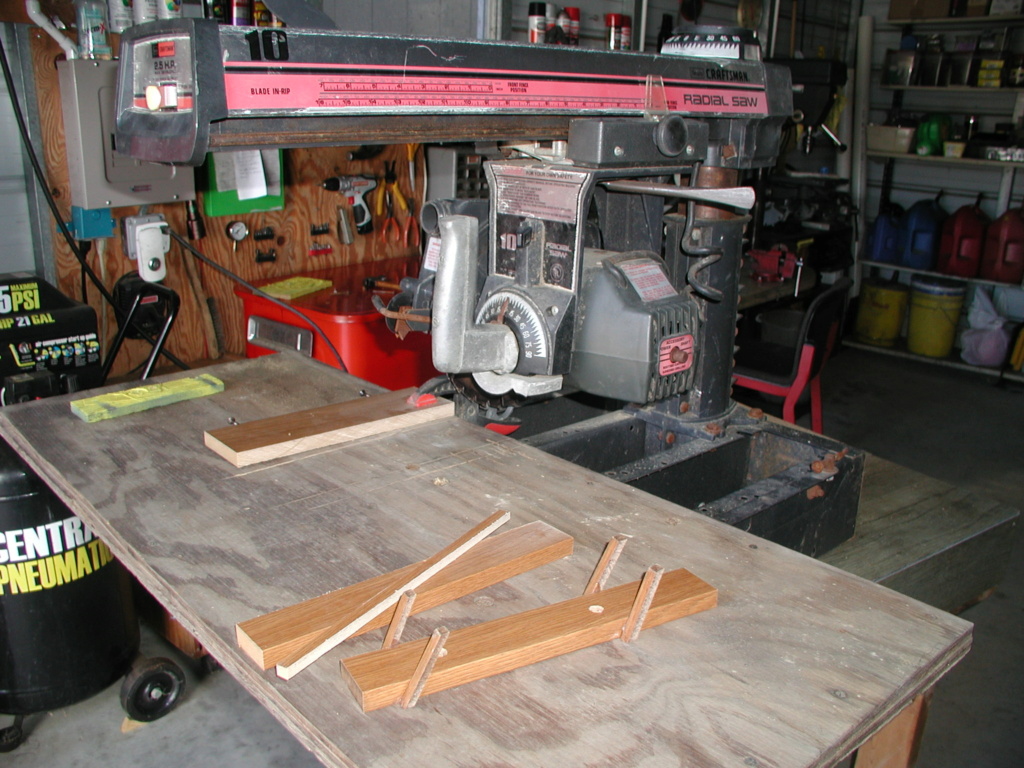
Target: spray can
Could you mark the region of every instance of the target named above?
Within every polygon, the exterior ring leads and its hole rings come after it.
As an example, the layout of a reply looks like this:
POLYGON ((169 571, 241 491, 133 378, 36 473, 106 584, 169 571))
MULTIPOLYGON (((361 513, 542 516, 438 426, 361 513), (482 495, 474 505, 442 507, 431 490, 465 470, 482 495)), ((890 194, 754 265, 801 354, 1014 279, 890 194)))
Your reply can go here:
POLYGON ((169 19, 180 18, 182 14, 181 5, 181 0, 158 0, 157 5, 157 17, 160 19, 169 19))
POLYGON ((553 3, 545 3, 545 21, 546 29, 549 30, 553 28, 557 23, 558 11, 558 6, 553 3))
POLYGON ((132 13, 134 25, 153 21, 157 19, 157 10, 158 0, 132 0, 132 13))
POLYGON ((131 0, 108 0, 107 7, 108 31, 114 33, 119 34, 129 27, 133 25, 132 8, 131 0))
POLYGON ((75 5, 79 52, 82 58, 95 59, 112 59, 112 51, 107 38, 106 5, 100 0, 76 0, 75 5))
POLYGON ((543 43, 545 39, 546 29, 546 3, 540 2, 530 2, 528 12, 528 41, 531 43, 543 43))
POLYGON ((622 44, 622 36, 623 14, 615 13, 607 13, 605 16, 606 33, 605 34, 606 46, 608 50, 621 50, 622 44))
POLYGON ((227 4, 228 0, 203 0, 204 14, 206 18, 214 20, 221 24, 227 24, 227 4))
POLYGON ((567 7, 563 9, 569 18, 569 28, 568 33, 569 45, 574 46, 579 46, 580 24, 580 7, 567 7))
POLYGON ((275 14, 270 11, 263 0, 253 0, 252 9, 253 22, 255 26, 264 27, 279 27, 283 25, 275 14))
POLYGON ((632 38, 631 15, 622 15, 622 26, 620 32, 620 46, 621 50, 632 50, 632 38))
POLYGON ((234 26, 248 26, 252 24, 252 5, 251 0, 230 0, 228 6, 228 18, 227 23, 234 26))

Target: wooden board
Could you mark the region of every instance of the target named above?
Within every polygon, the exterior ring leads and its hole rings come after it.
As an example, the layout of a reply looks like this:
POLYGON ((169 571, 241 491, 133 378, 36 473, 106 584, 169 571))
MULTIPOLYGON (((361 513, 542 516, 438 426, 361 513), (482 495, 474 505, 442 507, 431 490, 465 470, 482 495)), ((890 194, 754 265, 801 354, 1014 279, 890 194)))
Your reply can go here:
POLYGON ((855 537, 822 557, 823 561, 945 610, 957 611, 976 601, 1001 581, 1009 559, 1019 512, 1002 504, 873 456, 868 455, 855 537))
POLYGON ((453 415, 455 406, 449 401, 439 399, 424 406, 412 405, 409 400, 416 390, 409 388, 268 418, 206 432, 204 437, 206 446, 238 467, 286 457, 396 430, 406 429, 453 415))
POLYGON ((924 730, 931 694, 927 693, 916 697, 891 721, 858 750, 852 764, 852 768, 902 768, 915 766, 924 730))
POLYGON ((333 626, 325 632, 326 637, 317 637, 310 641, 311 647, 301 647, 275 667, 278 676, 287 680, 303 670, 341 643, 354 635, 369 622, 398 603, 404 594, 414 592, 417 587, 439 572, 447 565, 469 550, 510 519, 508 511, 499 510, 477 525, 443 550, 416 564, 406 578, 383 589, 362 602, 350 605, 343 614, 338 626, 333 626))
MULTIPOLYGON (((535 521, 486 539, 420 587, 411 611, 414 615, 572 554, 573 542, 571 537, 540 521, 535 521)), ((235 627, 238 645, 262 669, 269 669, 338 623, 340 614, 354 603, 360 603, 390 586, 394 590, 415 566, 409 566, 240 623, 235 627)), ((385 626, 391 619, 390 614, 382 614, 365 625, 356 635, 385 626)))
POLYGON ((970 649, 971 627, 961 619, 458 419, 447 419, 279 462, 237 469, 199 444, 204 430, 232 419, 243 422, 354 398, 366 384, 293 356, 276 355, 209 368, 226 385, 224 394, 88 425, 69 414, 66 396, 0 409, 0 431, 132 572, 237 680, 327 766, 394 768, 455 765, 542 766, 583 764, 812 767, 834 765, 945 673, 970 649), (257 669, 235 644, 235 623, 427 557, 494 509, 507 509, 520 521, 541 520, 574 536, 574 556, 411 618, 404 634, 410 640, 428 635, 440 618, 452 630, 578 596, 609 538, 620 533, 630 537, 607 587, 635 580, 651 562, 679 563, 720 591, 718 608, 650 630, 629 646, 615 641, 429 697, 420 707, 364 714, 339 684, 337 663, 344 657, 380 647, 379 633, 354 638, 291 682, 257 669))
MULTIPOLYGON (((637 581, 591 595, 587 595, 488 622, 472 625, 450 633, 444 647, 446 653, 437 660, 422 689, 422 696, 435 693, 620 638, 640 587, 637 581)), ((341 669, 344 679, 363 710, 367 712, 399 703, 424 653, 427 639, 402 644, 393 648, 364 654, 342 661, 341 669)), ((663 574, 641 627, 650 628, 712 608, 717 604, 717 590, 685 570, 679 569, 663 574)))
POLYGON ((70 408, 73 413, 85 422, 91 423, 172 404, 197 397, 203 397, 222 392, 224 388, 223 382, 207 373, 198 376, 153 383, 116 392, 112 392, 70 401, 70 408))

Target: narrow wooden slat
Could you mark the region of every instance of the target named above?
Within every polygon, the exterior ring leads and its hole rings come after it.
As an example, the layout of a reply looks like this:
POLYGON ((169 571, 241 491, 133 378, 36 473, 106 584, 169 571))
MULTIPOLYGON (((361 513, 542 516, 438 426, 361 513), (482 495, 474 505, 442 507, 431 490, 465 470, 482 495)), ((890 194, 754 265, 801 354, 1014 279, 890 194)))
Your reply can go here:
MULTIPOLYGON (((640 581, 499 619, 452 631, 445 645, 447 654, 438 659, 422 690, 424 696, 618 638, 640 587, 640 581)), ((421 659, 428 639, 406 642, 391 649, 354 656, 341 662, 342 675, 365 712, 399 703, 421 659)), ((686 570, 678 569, 663 575, 643 625, 649 628, 714 607, 717 603, 717 590, 686 570)))
POLYGON ((652 603, 664 571, 660 565, 653 565, 645 572, 627 618, 622 628, 621 639, 627 643, 634 641, 639 635, 645 621, 647 613, 652 603))
POLYGON ((601 556, 583 593, 585 595, 593 594, 603 589, 609 577, 628 538, 619 533, 608 542, 601 556))
POLYGON ((240 467, 344 443, 357 439, 408 428, 451 416, 454 412, 453 403, 439 399, 431 405, 418 406, 410 403, 409 398, 416 391, 410 388, 254 421, 206 432, 204 439, 206 446, 235 466, 240 467))
POLYGON ((384 590, 364 603, 353 608, 346 623, 339 629, 317 643, 314 647, 305 649, 279 663, 276 668, 277 675, 286 681, 310 665, 397 602, 405 591, 416 588, 509 520, 511 514, 500 509, 441 551, 417 565, 408 579, 394 590, 384 590))
POLYGON ((428 678, 437 660, 441 654, 450 632, 446 627, 440 627, 432 633, 403 695, 400 702, 401 707, 405 709, 415 706, 422 692, 428 678))
POLYGON ((403 593, 396 605, 382 644, 382 649, 390 648, 400 641, 405 626, 415 604, 416 594, 415 590, 408 590, 403 593))
MULTIPOLYGON (((413 615, 573 554, 573 538, 541 521, 535 521, 487 538, 418 588, 413 615)), ((269 669, 314 639, 342 625, 345 609, 362 603, 385 589, 395 589, 410 577, 418 564, 412 565, 236 624, 236 638, 239 648, 262 669, 269 669)), ((386 625, 390 619, 385 613, 367 622, 356 634, 360 634, 386 625)))

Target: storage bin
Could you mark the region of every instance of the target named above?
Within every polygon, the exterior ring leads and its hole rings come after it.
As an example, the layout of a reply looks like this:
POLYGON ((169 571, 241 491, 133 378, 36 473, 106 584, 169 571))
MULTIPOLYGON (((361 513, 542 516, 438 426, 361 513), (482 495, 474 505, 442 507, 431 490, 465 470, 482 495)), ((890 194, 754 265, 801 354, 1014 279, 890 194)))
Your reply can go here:
POLYGON ((867 146, 870 151, 876 151, 898 153, 905 153, 909 152, 915 136, 915 129, 911 127, 872 125, 867 125, 867 146))
POLYGON ((907 344, 908 351, 925 356, 941 358, 948 356, 952 350, 964 298, 965 284, 935 278, 915 277, 911 283, 911 292, 907 344))
MULTIPOLYGON (((362 286, 365 278, 382 276, 391 283, 414 273, 418 267, 418 258, 400 258, 304 272, 300 275, 331 281, 331 287, 285 302, 301 311, 320 328, 339 352, 348 371, 353 375, 392 390, 415 386, 438 374, 432 364, 430 334, 412 332, 401 341, 388 329, 384 317, 372 306, 372 294, 362 286)), ((278 305, 243 288, 236 288, 234 292, 242 298, 247 332, 246 357, 256 357, 276 351, 259 338, 252 338, 251 329, 268 320, 272 329, 288 328, 311 329, 310 324, 278 305)), ((314 333, 312 341, 312 357, 333 367, 338 364, 325 343, 314 333)), ((282 276, 257 282, 255 287, 281 281, 282 276)))
POLYGON ((885 347, 892 347, 901 334, 908 306, 909 290, 906 285, 880 281, 868 281, 862 286, 854 331, 856 339, 861 342, 885 347))

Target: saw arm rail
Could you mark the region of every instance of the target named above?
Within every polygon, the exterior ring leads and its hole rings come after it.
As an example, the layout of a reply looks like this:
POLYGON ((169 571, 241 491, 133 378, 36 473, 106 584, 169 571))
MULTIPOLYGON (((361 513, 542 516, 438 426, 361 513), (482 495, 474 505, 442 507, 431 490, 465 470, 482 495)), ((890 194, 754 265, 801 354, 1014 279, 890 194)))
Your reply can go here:
POLYGON ((342 146, 353 144, 387 144, 464 141, 468 135, 479 141, 559 140, 567 137, 571 117, 563 115, 394 115, 385 120, 373 115, 341 117, 259 117, 223 120, 210 124, 209 148, 212 152, 258 148, 288 148, 342 146))

